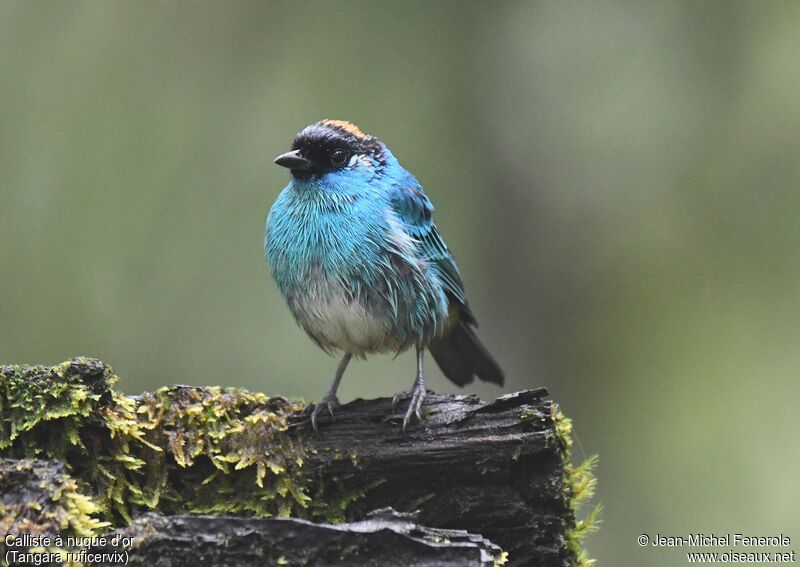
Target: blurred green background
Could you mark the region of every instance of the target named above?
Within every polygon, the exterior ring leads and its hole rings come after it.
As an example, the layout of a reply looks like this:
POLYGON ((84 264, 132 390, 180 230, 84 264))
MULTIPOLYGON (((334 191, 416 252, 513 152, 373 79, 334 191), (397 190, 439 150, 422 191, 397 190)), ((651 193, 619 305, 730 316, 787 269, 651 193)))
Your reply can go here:
MULTIPOLYGON (((437 222, 460 263, 483 336, 507 370, 506 392, 545 384, 573 419, 585 453, 600 453, 598 498, 605 506, 603 529, 587 543, 600 565, 684 565, 683 552, 638 548, 636 535, 741 532, 754 536, 783 532, 800 541, 799 306, 800 302, 800 3, 760 2, 69 2, 0 2, 0 361, 54 363, 80 353, 110 361, 128 393, 172 383, 237 385, 281 395, 318 399, 336 366, 296 328, 265 266, 261 248, 265 215, 289 176, 271 163, 304 125, 325 117, 349 119, 383 140, 421 181, 437 208, 437 222)), ((412 356, 378 357, 351 366, 340 391, 342 399, 387 395, 410 386, 414 372, 412 356)), ((456 391, 430 363, 429 386, 439 392, 456 391)), ((503 392, 480 383, 472 389, 487 399, 503 392)))

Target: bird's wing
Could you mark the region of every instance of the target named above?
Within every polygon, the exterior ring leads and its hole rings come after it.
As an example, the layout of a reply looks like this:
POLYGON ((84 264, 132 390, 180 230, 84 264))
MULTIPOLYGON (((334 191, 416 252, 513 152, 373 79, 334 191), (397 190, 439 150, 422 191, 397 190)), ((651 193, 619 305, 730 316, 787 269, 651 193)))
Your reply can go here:
POLYGON ((397 186, 393 192, 391 202, 395 212, 403 223, 406 231, 416 242, 419 255, 436 268, 439 278, 443 285, 448 296, 458 303, 470 322, 474 322, 467 303, 462 279, 454 259, 432 219, 434 207, 417 182, 412 182, 397 186))
POLYGON ((436 270, 447 294, 451 314, 450 329, 442 336, 428 345, 431 353, 444 374, 452 381, 461 387, 472 382, 477 375, 481 380, 501 385, 505 382, 503 371, 485 347, 481 343, 474 332, 477 322, 470 309, 465 297, 463 283, 454 259, 432 220, 433 206, 414 178, 411 183, 404 183, 393 192, 391 202, 395 213, 403 223, 406 233, 416 241, 418 255, 426 259, 436 270))

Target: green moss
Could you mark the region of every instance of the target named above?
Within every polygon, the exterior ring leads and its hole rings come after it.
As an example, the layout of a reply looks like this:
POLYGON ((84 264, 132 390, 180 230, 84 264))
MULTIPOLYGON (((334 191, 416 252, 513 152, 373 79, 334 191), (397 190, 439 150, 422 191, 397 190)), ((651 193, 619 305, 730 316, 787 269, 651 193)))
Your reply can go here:
POLYGON ((589 534, 595 532, 599 529, 600 517, 602 510, 602 506, 598 503, 585 518, 576 522, 575 528, 567 532, 566 536, 567 540, 567 544, 574 558, 574 565, 577 567, 588 567, 595 564, 595 559, 591 559, 583 545, 584 538, 589 534))
MULTIPOLYGON (((52 367, 0 366, 0 457, 19 459, 42 458, 66 463, 65 478, 55 491, 59 526, 78 535, 91 535, 127 520, 140 511, 155 510, 166 514, 195 513, 298 517, 334 523, 345 521, 350 505, 375 486, 353 490, 346 481, 316 482, 303 467, 311 451, 300 430, 290 427, 290 418, 303 410, 303 404, 235 388, 172 386, 139 396, 127 396, 112 389, 117 380, 111 369, 97 360, 80 358, 52 367)), ((595 458, 577 467, 570 465, 569 453, 572 442, 571 423, 553 403, 551 416, 535 410, 519 416, 524 420, 551 421, 565 458, 565 499, 573 509, 592 496, 596 483, 592 474, 595 458)), ((566 544, 578 565, 592 564, 582 549, 582 538, 597 525, 598 509, 569 529, 566 544)), ((356 451, 347 451, 337 456, 358 468, 356 451)), ((10 517, 2 508, 0 518, 10 517)))
MULTIPOLYGON (((593 471, 597 464, 598 459, 597 455, 590 456, 579 465, 573 465, 571 459, 571 449, 573 442, 572 420, 563 414, 558 404, 553 403, 551 407, 551 417, 556 437, 563 448, 564 468, 564 483, 565 498, 576 515, 582 504, 592 499, 595 493, 597 481, 593 471)), ((586 536, 599 528, 600 516, 603 508, 598 503, 585 518, 576 521, 574 526, 567 530, 566 537, 567 547, 573 559, 573 564, 577 567, 589 567, 595 563, 583 546, 583 542, 586 536)))
MULTIPOLYGON (((288 416, 303 409, 301 404, 238 389, 171 387, 135 398, 111 390, 117 379, 112 370, 97 360, 79 358, 51 368, 7 366, 0 369, 0 456, 19 458, 44 458, 61 460, 91 499, 81 500, 78 490, 62 491, 69 510, 97 513, 115 523, 119 518, 129 521, 134 510, 157 509, 166 513, 199 513, 313 517, 323 506, 309 508, 311 481, 302 469, 307 452, 299 433, 289 431, 288 416)), ((77 523, 74 529, 92 532, 104 526, 86 521, 77 523)), ((342 509, 357 495, 340 496, 342 509)))
MULTIPOLYGON (((151 488, 166 490, 158 496, 165 500, 162 509, 203 513, 228 514, 248 513, 263 516, 301 516, 310 499, 307 493, 309 483, 302 469, 305 458, 305 449, 301 439, 288 433, 288 416, 303 409, 302 405, 238 389, 170 387, 142 397, 136 412, 151 430, 148 436, 167 458, 154 462, 156 478, 166 478, 174 467, 181 468, 180 482, 151 488)), ((153 500, 156 493, 144 489, 144 494, 153 500)))
POLYGON ((348 521, 346 513, 351 504, 357 501, 373 489, 381 485, 384 481, 378 481, 364 484, 360 489, 354 489, 341 479, 333 478, 328 481, 325 486, 318 483, 316 491, 309 504, 309 516, 319 521, 330 524, 339 524, 348 521))
POLYGON ((91 498, 82 493, 78 482, 69 475, 60 464, 28 459, 4 461, 0 470, 0 486, 3 495, 0 501, 0 532, 7 534, 55 535, 88 536, 110 525, 98 518, 102 508, 91 498))
POLYGON ((80 445, 79 430, 86 420, 90 418, 103 393, 90 384, 85 383, 77 372, 72 372, 70 364, 66 363, 52 368, 11 366, 0 369, 0 410, 3 418, 0 422, 0 452, 15 448, 17 452, 24 452, 26 456, 37 456, 43 454, 50 457, 64 457, 71 446, 80 445), (37 428, 40 424, 59 421, 61 436, 38 434, 37 428))

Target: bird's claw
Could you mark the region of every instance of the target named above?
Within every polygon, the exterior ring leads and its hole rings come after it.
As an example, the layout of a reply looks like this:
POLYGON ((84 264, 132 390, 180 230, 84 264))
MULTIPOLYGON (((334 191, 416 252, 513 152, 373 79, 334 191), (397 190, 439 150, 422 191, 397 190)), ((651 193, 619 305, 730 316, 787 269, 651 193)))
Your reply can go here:
POLYGON ((338 398, 334 395, 326 395, 321 402, 316 404, 311 414, 311 422, 313 430, 317 433, 319 432, 317 422, 317 418, 322 409, 326 407, 332 419, 334 416, 334 408, 340 405, 338 398))
POLYGON ((410 393, 411 397, 408 407, 404 415, 402 428, 405 434, 408 425, 414 416, 416 417, 418 422, 422 422, 421 408, 427 392, 423 381, 418 380, 414 385, 410 393))
POLYGON ((402 391, 395 394, 392 398, 391 407, 393 412, 394 412, 399 401, 402 399, 408 398, 412 396, 412 391, 402 391))

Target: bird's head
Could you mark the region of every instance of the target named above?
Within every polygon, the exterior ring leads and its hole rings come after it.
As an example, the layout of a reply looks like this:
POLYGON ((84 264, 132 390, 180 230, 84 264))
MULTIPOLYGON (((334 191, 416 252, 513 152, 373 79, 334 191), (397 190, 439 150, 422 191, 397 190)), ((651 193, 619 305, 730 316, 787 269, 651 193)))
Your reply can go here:
POLYGON ((345 174, 362 175, 369 172, 374 173, 385 161, 388 152, 383 144, 376 138, 365 134, 355 125, 346 121, 326 119, 306 127, 296 136, 290 151, 277 157, 274 161, 277 165, 288 168, 296 179, 305 180, 330 174, 345 174))

